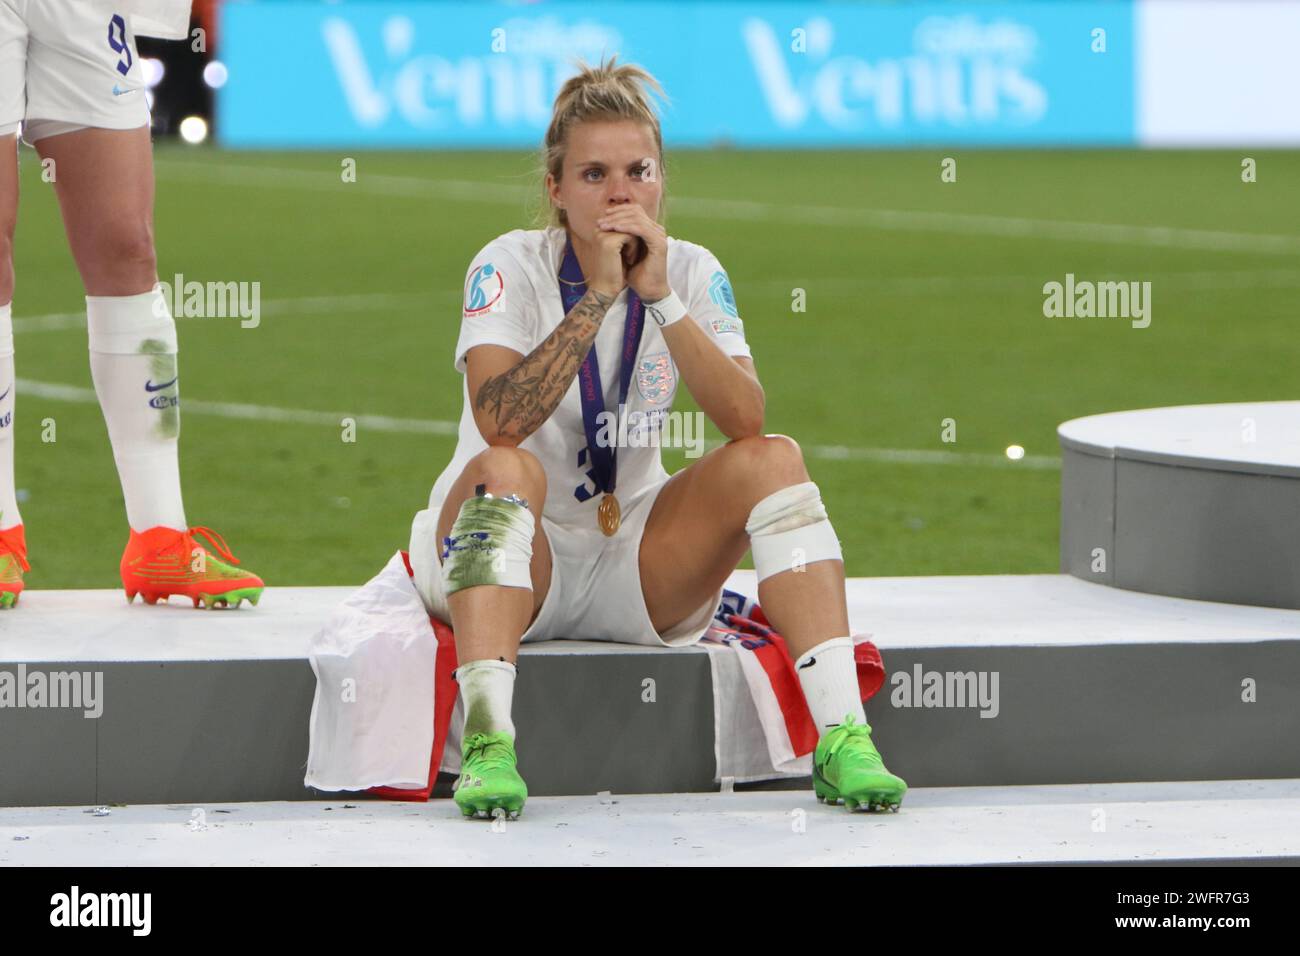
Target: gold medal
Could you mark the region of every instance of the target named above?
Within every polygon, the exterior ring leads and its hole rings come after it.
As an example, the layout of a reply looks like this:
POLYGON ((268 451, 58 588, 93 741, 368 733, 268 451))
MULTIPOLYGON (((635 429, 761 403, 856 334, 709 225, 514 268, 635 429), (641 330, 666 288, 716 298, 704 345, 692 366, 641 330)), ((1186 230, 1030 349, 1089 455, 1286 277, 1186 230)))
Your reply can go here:
POLYGON ((617 532, 621 521, 620 506, 614 495, 607 493, 602 499, 598 507, 597 517, 600 528, 606 536, 612 536, 617 532))

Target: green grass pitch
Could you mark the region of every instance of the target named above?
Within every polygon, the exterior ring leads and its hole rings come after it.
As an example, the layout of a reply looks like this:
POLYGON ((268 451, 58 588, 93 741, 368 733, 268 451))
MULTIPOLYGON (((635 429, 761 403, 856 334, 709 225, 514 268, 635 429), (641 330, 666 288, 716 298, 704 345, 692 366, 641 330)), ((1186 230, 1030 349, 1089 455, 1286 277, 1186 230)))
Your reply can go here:
MULTIPOLYGON (((668 231, 711 248, 728 269, 767 397, 766 429, 800 441, 843 544, 850 576, 1053 572, 1058 568, 1059 475, 1056 425, 1069 418, 1119 409, 1179 404, 1296 398, 1300 270, 1300 152, 1025 152, 944 150, 897 152, 676 152, 667 157, 668 231), (1042 286, 1066 275, 1152 282, 1151 325, 1137 330, 1125 319, 1044 317, 1042 286), (1168 230, 1088 230, 1070 223, 1103 223, 1168 230), (878 449, 945 453, 892 461, 878 449), (957 159, 957 182, 940 182, 943 157, 957 159), (1257 160, 1257 183, 1241 182, 1242 157, 1257 160), (1025 461, 1006 461, 1003 450, 1014 443, 1026 448, 1025 461), (956 420, 956 443, 942 442, 942 420, 956 420), (805 290, 806 312, 791 310, 795 289, 805 290)), ((456 422, 462 386, 452 367, 463 275, 473 253, 496 234, 528 224, 537 201, 531 153, 238 153, 168 144, 158 146, 156 235, 161 278, 261 283, 262 323, 243 329, 237 319, 181 319, 182 468, 189 519, 221 530, 241 559, 273 585, 359 584, 408 540, 409 521, 453 451, 453 436, 359 426, 352 444, 329 414, 456 422), (217 402, 296 410, 287 421, 234 417, 217 402), (357 182, 343 183, 341 163, 357 160, 357 182)), ((40 317, 81 312, 83 292, 65 243, 54 197, 30 148, 23 148, 15 307, 18 378, 42 388, 19 388, 16 417, 17 475, 33 567, 27 581, 32 588, 114 587, 127 527, 106 433, 96 404, 62 398, 48 385, 90 389, 84 324, 40 317)), ((664 452, 669 472, 688 463, 680 451, 664 452)), ((695 408, 683 391, 677 408, 695 408)))

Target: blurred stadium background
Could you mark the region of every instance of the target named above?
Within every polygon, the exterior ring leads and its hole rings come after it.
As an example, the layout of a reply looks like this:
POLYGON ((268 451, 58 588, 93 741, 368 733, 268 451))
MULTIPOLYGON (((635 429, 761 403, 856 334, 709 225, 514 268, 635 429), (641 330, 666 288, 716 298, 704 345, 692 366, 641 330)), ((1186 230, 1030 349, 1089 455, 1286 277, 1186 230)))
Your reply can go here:
MULTIPOLYGON (((487 239, 530 223, 540 201, 536 148, 571 59, 612 53, 645 66, 664 83, 669 233, 710 247, 728 269, 767 395, 767 427, 802 443, 856 576, 1058 571, 1059 422, 1087 414, 1147 406, 1297 398, 1296 290, 1300 287, 1300 113, 1293 102, 1300 71, 1289 45, 1300 32, 1300 5, 1262 2, 896 3, 506 3, 198 1, 192 43, 141 40, 154 82, 159 278, 260 284, 260 321, 181 317, 182 465, 190 521, 216 526, 268 584, 347 584, 364 580, 407 540, 410 520, 453 451, 462 387, 452 364, 465 266, 487 239), (1151 282, 1151 320, 1045 318, 1043 285, 1066 278, 1151 282), (355 443, 342 441, 344 417, 357 420, 355 443), (945 159, 955 160, 956 182, 942 180, 945 159), (944 420, 955 421, 956 442, 943 441, 944 420)), ((118 482, 87 369, 82 291, 34 151, 23 146, 14 310, 21 398, 16 417, 18 480, 37 587, 114 587, 125 532, 118 482)), ((681 451, 667 451, 669 471, 687 463, 681 451)))

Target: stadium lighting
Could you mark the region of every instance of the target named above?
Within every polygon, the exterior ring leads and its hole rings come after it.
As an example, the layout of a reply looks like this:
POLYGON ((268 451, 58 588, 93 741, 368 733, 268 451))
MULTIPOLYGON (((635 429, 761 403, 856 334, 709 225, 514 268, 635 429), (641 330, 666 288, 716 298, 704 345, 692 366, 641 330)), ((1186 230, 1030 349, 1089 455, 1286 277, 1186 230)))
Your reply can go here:
POLYGON ((228 78, 228 71, 224 63, 218 60, 213 60, 204 67, 203 74, 204 81, 211 89, 218 89, 224 86, 228 78))
POLYGON ((141 69, 147 90, 155 87, 161 82, 165 74, 165 65, 161 60, 154 58, 141 58, 141 69))
POLYGON ((1007 447, 1006 452, 1007 457, 1012 460, 1019 460, 1024 457, 1025 451, 1023 447, 1019 445, 1012 445, 1007 447))
POLYGON ((182 120, 179 129, 181 138, 186 142, 192 144, 200 144, 206 140, 208 133, 208 125, 203 118, 195 116, 190 116, 182 120))

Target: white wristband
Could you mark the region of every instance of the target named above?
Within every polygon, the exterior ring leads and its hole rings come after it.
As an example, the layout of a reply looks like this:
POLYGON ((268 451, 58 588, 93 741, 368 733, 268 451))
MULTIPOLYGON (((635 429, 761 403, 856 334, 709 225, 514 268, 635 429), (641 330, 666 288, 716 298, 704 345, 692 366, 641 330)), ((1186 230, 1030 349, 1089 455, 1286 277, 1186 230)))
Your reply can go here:
POLYGON ((665 327, 678 321, 687 314, 687 310, 675 292, 670 291, 667 296, 656 302, 644 304, 647 312, 660 328, 665 327))

